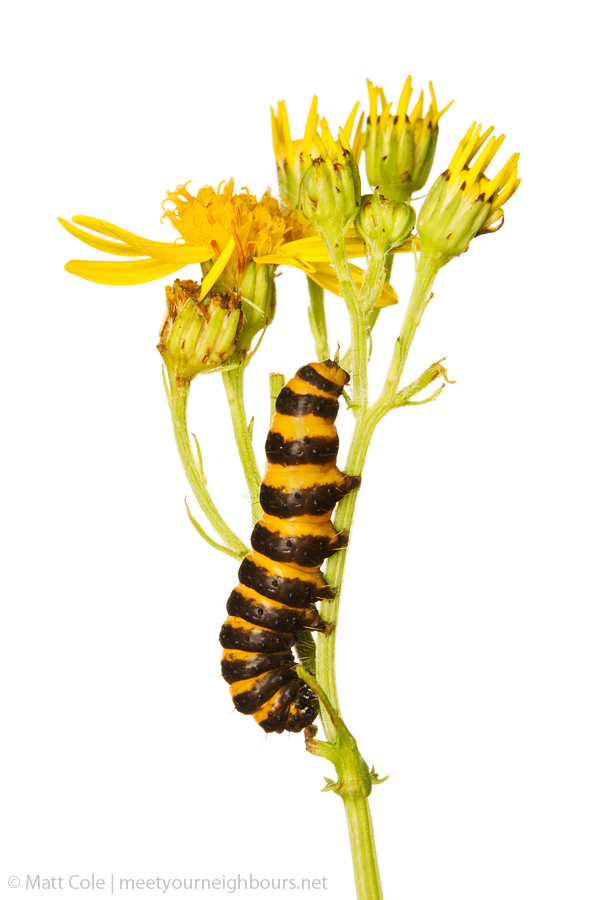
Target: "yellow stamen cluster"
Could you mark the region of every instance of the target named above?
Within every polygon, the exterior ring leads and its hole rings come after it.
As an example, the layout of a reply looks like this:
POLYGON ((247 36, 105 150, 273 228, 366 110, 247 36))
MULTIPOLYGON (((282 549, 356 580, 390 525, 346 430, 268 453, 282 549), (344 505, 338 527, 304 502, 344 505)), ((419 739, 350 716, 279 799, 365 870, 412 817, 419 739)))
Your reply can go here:
POLYGON ((231 178, 227 183, 222 182, 216 191, 210 186, 202 187, 195 196, 188 191, 187 183, 168 193, 163 206, 164 218, 168 218, 187 244, 212 246, 217 256, 222 254, 229 241, 233 239, 240 268, 244 268, 246 263, 255 256, 271 253, 298 228, 297 215, 287 208, 281 209, 277 200, 266 192, 260 201, 246 189, 240 194, 234 194, 234 182, 231 178), (167 202, 173 203, 173 208, 164 208, 167 202))

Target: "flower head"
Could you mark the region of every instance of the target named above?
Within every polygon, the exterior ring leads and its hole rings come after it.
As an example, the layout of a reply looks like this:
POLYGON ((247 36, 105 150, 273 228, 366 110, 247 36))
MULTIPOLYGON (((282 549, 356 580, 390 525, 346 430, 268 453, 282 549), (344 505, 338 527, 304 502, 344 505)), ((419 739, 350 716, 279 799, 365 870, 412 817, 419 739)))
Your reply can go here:
POLYGON ((280 208, 278 201, 267 192, 260 201, 245 188, 242 193, 234 194, 234 182, 231 178, 224 188, 222 183, 216 191, 210 186, 202 187, 195 196, 187 190, 187 183, 168 193, 163 205, 165 212, 163 217, 168 219, 188 245, 212 247, 213 255, 221 265, 218 282, 228 290, 239 290, 247 265, 256 257, 274 253, 280 245, 295 235, 303 233, 305 227, 295 212, 287 207, 280 208), (164 208, 167 203, 173 204, 173 208, 164 208))
POLYGON ((452 104, 450 103, 439 111, 433 86, 429 84, 431 100, 428 110, 424 115, 424 96, 422 91, 417 102, 409 115, 408 108, 412 90, 410 75, 404 85, 395 113, 392 113, 392 103, 388 103, 382 88, 373 85, 371 81, 367 80, 370 108, 365 137, 365 151, 368 181, 374 189, 377 185, 384 196, 397 201, 409 201, 412 193, 424 187, 431 170, 439 131, 438 124, 441 117, 452 104))
POLYGON ((82 216, 73 217, 72 223, 59 219, 62 225, 73 235, 94 248, 113 255, 147 258, 130 262, 99 262, 76 260, 69 262, 65 267, 68 272, 98 283, 122 285, 144 283, 172 273, 191 263, 199 263, 211 271, 212 279, 202 285, 204 298, 218 278, 224 289, 230 290, 239 288, 246 266, 258 256, 275 253, 287 241, 304 236, 309 226, 296 212, 287 207, 281 208, 277 200, 267 193, 259 200, 246 189, 241 193, 234 193, 234 183, 232 178, 215 190, 211 187, 202 187, 195 196, 188 189, 189 182, 168 193, 163 205, 164 215, 180 234, 173 243, 148 240, 103 220, 82 216), (107 240, 97 235, 106 235, 114 240, 107 240))
MULTIPOLYGON (((277 113, 271 107, 271 115, 273 146, 277 165, 278 181, 281 197, 289 202, 292 207, 297 207, 300 182, 312 159, 320 155, 314 136, 320 118, 317 111, 318 98, 315 94, 312 101, 302 140, 292 140, 285 101, 278 101, 277 113)), ((362 132, 363 113, 358 120, 352 150, 355 160, 359 162, 364 140, 362 132)), ((344 130, 350 137, 355 126, 359 105, 358 101, 354 106, 346 122, 344 130)), ((325 119, 321 116, 321 122, 327 124, 325 119)))
MULTIPOLYGON (((263 264, 271 267, 270 280, 276 265, 286 265, 302 269, 313 280, 329 291, 339 294, 339 287, 322 241, 302 215, 287 205, 283 206, 267 193, 259 200, 247 191, 237 195, 232 181, 222 183, 216 191, 211 187, 202 188, 195 196, 184 185, 169 193, 165 202, 171 205, 163 213, 180 234, 175 242, 151 241, 101 219, 85 216, 74 216, 71 222, 58 219, 67 231, 92 248, 113 256, 126 257, 126 261, 71 260, 65 267, 68 272, 96 283, 112 285, 129 285, 146 283, 172 274, 192 263, 200 263, 204 270, 200 300, 204 299, 213 287, 218 291, 238 291, 243 298, 247 283, 254 283, 255 272, 247 271, 263 264)), ((350 257, 364 256, 363 243, 349 233, 346 244, 350 257)), ((397 303, 397 296, 388 284, 379 302, 382 306, 397 303)), ((363 276, 361 270, 355 267, 357 280, 363 276)), ((248 321, 253 317, 245 310, 245 317, 248 321)))
POLYGON ((235 349, 242 323, 240 299, 234 294, 215 294, 211 292, 204 302, 200 299, 201 288, 199 284, 190 280, 181 281, 177 278, 171 286, 166 286, 167 311, 160 330, 160 340, 158 347, 167 368, 180 384, 189 382, 197 375, 215 370, 230 358, 235 349))
POLYGON ((447 169, 437 180, 428 194, 418 217, 418 230, 423 247, 435 250, 449 259, 465 251, 473 237, 498 230, 503 225, 504 213, 502 207, 516 191, 520 183, 517 173, 519 154, 514 153, 496 175, 490 179, 484 173, 501 147, 505 136, 493 137, 493 126, 481 134, 481 126, 473 123, 461 141, 447 169))

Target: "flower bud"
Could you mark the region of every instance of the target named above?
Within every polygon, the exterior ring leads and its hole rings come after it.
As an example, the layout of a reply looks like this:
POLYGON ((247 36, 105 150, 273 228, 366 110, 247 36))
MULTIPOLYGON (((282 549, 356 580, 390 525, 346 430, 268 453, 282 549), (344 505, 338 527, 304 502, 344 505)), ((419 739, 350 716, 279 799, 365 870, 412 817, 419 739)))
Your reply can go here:
POLYGON ((271 107, 271 114, 273 145, 276 159, 278 180, 280 196, 288 201, 293 208, 297 207, 299 186, 303 175, 310 161, 313 144, 313 136, 318 123, 317 102, 317 97, 314 95, 307 120, 304 136, 302 140, 292 140, 285 101, 280 101, 277 106, 277 113, 271 107))
POLYGON ((518 154, 513 154, 505 165, 494 178, 490 179, 483 174, 505 139, 503 135, 497 138, 492 135, 493 127, 481 134, 481 126, 473 123, 461 141, 448 168, 434 183, 419 213, 417 228, 423 249, 433 251, 445 257, 445 261, 466 251, 471 241, 475 236, 498 230, 502 226, 504 219, 502 205, 514 194, 520 183, 517 174, 518 154))
POLYGON ((431 171, 439 132, 438 122, 451 103, 439 112, 433 87, 430 82, 431 103, 425 116, 423 91, 412 112, 408 115, 408 106, 412 90, 410 76, 406 81, 395 114, 392 113, 392 104, 387 102, 382 89, 367 81, 370 101, 370 114, 367 120, 365 140, 365 154, 368 181, 372 187, 378 186, 386 197, 398 201, 410 201, 411 195, 424 186, 431 171), (380 102, 382 112, 377 111, 380 102))
POLYGON ((246 266, 240 288, 243 317, 243 323, 237 343, 236 356, 242 359, 247 356, 256 335, 272 323, 275 315, 276 305, 276 291, 274 277, 275 265, 251 262, 246 266))
POLYGON ((320 135, 315 134, 314 138, 322 156, 313 160, 302 179, 299 195, 299 208, 314 226, 326 229, 336 227, 341 229, 342 235, 346 232, 358 212, 361 192, 360 177, 356 161, 341 128, 340 139, 327 148, 320 135))
POLYGON ((171 286, 166 286, 167 311, 160 333, 158 348, 168 369, 175 377, 179 385, 189 382, 197 375, 212 371, 228 360, 234 352, 242 321, 240 301, 234 294, 209 294, 202 303, 199 299, 201 287, 196 282, 189 280, 181 281, 177 278, 171 286))
POLYGON ((384 254, 397 247, 408 237, 415 223, 415 210, 406 203, 392 201, 384 197, 377 188, 372 195, 366 195, 362 197, 360 210, 354 222, 354 226, 358 235, 365 243, 368 255, 375 253, 384 254))

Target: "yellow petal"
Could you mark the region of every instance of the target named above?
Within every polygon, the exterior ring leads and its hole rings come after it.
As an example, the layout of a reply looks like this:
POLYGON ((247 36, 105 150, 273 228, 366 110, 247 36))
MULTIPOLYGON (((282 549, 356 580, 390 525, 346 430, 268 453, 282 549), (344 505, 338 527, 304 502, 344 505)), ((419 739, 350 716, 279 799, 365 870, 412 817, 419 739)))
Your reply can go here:
POLYGON ((317 108, 318 100, 317 95, 314 95, 312 101, 302 142, 301 149, 302 154, 306 157, 310 156, 313 140, 313 136, 318 124, 318 115, 317 108))
POLYGON ((110 237, 114 236, 104 225, 103 220, 93 217, 78 215, 71 217, 73 222, 84 227, 110 237))
POLYGON ((353 128, 355 119, 360 105, 359 101, 357 101, 354 106, 345 124, 344 129, 345 134, 351 136, 353 128))
POLYGON ((207 245, 192 245, 150 241, 107 222, 103 221, 103 225, 111 235, 119 238, 139 251, 138 255, 149 256, 155 259, 176 263, 181 266, 191 263, 199 263, 207 261, 215 255, 214 249, 207 245))
MULTIPOLYGON (((300 258, 307 262, 329 262, 329 255, 318 234, 310 237, 282 244, 275 253, 255 258, 256 262, 286 265, 291 257, 300 258)), ((345 238, 345 247, 348 258, 365 257, 364 243, 363 243, 352 227, 345 238)))
MULTIPOLYGON (((179 262, 181 266, 196 262, 205 262, 214 255, 214 250, 206 245, 197 246, 164 242, 149 241, 138 235, 126 231, 111 223, 94 217, 82 216, 73 216, 72 221, 79 225, 110 237, 118 237, 136 252, 131 254, 137 256, 150 256, 156 259, 174 262, 179 262)), ((122 253, 118 255, 126 255, 122 253)))
POLYGON ((80 240, 93 248, 112 255, 137 257, 143 254, 125 244, 103 239, 84 231, 66 220, 58 217, 59 223, 71 234, 80 240))
POLYGON ((146 259, 141 260, 122 262, 110 262, 82 260, 72 260, 65 265, 65 271, 96 283, 110 285, 130 285, 146 283, 166 276, 177 271, 183 267, 181 263, 175 264, 159 260, 146 259))
POLYGON ((201 287, 200 300, 204 299, 223 271, 233 253, 236 245, 233 237, 230 237, 224 249, 213 266, 203 279, 201 287))

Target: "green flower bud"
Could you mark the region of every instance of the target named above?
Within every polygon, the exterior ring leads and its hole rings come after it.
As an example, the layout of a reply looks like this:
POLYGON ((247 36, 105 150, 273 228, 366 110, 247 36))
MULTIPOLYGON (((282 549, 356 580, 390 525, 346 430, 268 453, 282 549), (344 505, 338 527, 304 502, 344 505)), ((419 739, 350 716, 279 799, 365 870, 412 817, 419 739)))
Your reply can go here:
POLYGON ((445 262, 467 250, 471 240, 478 235, 495 231, 501 227, 504 219, 502 205, 508 201, 520 184, 517 174, 518 154, 513 154, 505 165, 493 179, 487 178, 484 173, 502 144, 504 136, 496 138, 492 135, 493 127, 481 134, 481 127, 473 123, 461 141, 448 168, 434 183, 419 213, 417 228, 423 249, 433 251, 445 257, 445 262))
POLYGON ((240 286, 241 300, 243 315, 243 323, 236 347, 236 358, 242 359, 246 357, 257 334, 263 331, 274 319, 276 308, 276 292, 274 276, 276 266, 268 264, 258 263, 251 261, 246 266, 240 286))
POLYGON ((408 237, 414 226, 416 217, 414 209, 406 203, 392 201, 385 197, 376 189, 372 195, 366 195, 362 197, 360 210, 354 222, 354 226, 358 235, 365 243, 368 255, 375 253, 384 254, 397 247, 408 237))
POLYGON ((236 347, 236 343, 242 322, 242 313, 239 299, 233 293, 209 294, 202 303, 199 299, 201 287, 196 282, 189 280, 181 281, 177 279, 172 286, 166 286, 167 312, 161 328, 158 348, 168 369, 175 377, 178 384, 189 382, 197 375, 212 371, 219 367, 231 357, 236 347))
POLYGON ((330 143, 329 151, 320 135, 315 134, 314 139, 322 156, 314 159, 302 178, 299 194, 299 208, 314 226, 326 229, 336 227, 344 234, 356 216, 360 205, 361 187, 358 166, 346 139, 340 128, 340 140, 330 143))
POLYGON ((423 91, 412 112, 408 115, 408 106, 412 90, 410 77, 406 80, 395 115, 392 111, 392 103, 388 104, 382 89, 367 81, 370 103, 370 114, 367 120, 365 150, 367 176, 371 187, 378 186, 386 197, 398 201, 410 201, 411 195, 424 186, 431 171, 439 132, 438 122, 451 103, 439 112, 432 84, 430 82, 431 104, 424 117, 423 91), (377 111, 380 102, 382 112, 377 111))

